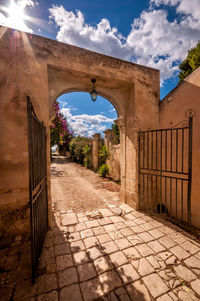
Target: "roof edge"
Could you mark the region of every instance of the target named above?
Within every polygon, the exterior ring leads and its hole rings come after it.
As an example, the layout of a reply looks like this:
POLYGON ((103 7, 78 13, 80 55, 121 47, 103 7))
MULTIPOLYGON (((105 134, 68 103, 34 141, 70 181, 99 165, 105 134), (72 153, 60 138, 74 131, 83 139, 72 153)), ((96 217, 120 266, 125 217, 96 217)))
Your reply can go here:
POLYGON ((180 82, 177 84, 178 85, 174 87, 161 101, 160 99, 160 104, 161 104, 166 101, 168 97, 172 94, 173 94, 173 92, 183 85, 185 82, 188 82, 187 79, 196 73, 197 70, 200 70, 200 66, 198 67, 191 73, 180 82))

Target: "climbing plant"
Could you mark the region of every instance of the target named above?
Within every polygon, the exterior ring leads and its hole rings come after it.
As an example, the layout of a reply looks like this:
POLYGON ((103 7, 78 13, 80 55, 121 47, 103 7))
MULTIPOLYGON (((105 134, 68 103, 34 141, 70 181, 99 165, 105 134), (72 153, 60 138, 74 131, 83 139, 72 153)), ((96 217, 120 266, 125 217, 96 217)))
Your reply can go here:
POLYGON ((60 151, 61 150, 68 150, 69 148, 69 143, 71 140, 73 136, 73 132, 70 128, 65 117, 64 116, 61 112, 60 109, 59 104, 60 103, 56 102, 53 107, 53 109, 56 114, 55 118, 52 121, 50 127, 50 138, 51 146, 58 145, 60 151))
POLYGON ((99 152, 99 156, 101 160, 102 165, 103 164, 107 162, 106 161, 108 158, 110 154, 110 152, 109 148, 106 147, 106 145, 103 145, 101 150, 99 152))
POLYGON ((110 152, 109 148, 108 148, 104 145, 103 145, 101 150, 99 152, 99 156, 101 161, 101 165, 98 170, 98 174, 103 177, 106 177, 109 171, 109 167, 106 163, 106 161, 109 157, 110 156, 110 152))

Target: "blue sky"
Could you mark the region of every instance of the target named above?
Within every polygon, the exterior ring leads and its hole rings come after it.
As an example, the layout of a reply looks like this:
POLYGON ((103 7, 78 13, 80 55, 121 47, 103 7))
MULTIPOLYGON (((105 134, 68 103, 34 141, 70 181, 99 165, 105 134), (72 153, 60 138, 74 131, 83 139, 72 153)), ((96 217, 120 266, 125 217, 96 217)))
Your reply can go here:
MULTIPOLYGON (((161 77, 161 85, 160 89, 161 99, 174 87, 178 84, 178 65, 187 55, 187 50, 196 45, 197 41, 200 40, 200 0, 108 0, 69 0, 65 1, 59 0, 50 1, 46 0, 0 0, 0 24, 36 34, 53 39, 85 48, 129 61, 159 69, 161 77)), ((89 101, 88 95, 81 93, 74 93, 74 95, 63 96, 61 99, 68 103, 68 108, 65 103, 63 107, 63 112, 67 113, 72 122, 76 119, 69 116, 74 116, 81 119, 80 115, 84 114, 87 121, 85 123, 85 131, 91 125, 93 132, 102 127, 110 126, 111 122, 108 120, 117 118, 116 113, 111 112, 110 103, 98 97, 98 101, 94 104, 89 101), (98 116, 96 121, 88 116, 98 116), (95 130, 94 126, 95 122, 100 122, 95 130), (106 117, 100 119, 99 115, 106 117)))
POLYGON ((115 119, 118 119, 117 114, 115 109, 111 103, 99 95, 95 103, 91 101, 91 97, 88 93, 80 92, 75 93, 70 93, 60 96, 58 100, 60 104, 60 108, 62 112, 67 119, 74 133, 83 136, 91 136, 97 132, 102 134, 107 128, 111 128, 111 126, 115 119))

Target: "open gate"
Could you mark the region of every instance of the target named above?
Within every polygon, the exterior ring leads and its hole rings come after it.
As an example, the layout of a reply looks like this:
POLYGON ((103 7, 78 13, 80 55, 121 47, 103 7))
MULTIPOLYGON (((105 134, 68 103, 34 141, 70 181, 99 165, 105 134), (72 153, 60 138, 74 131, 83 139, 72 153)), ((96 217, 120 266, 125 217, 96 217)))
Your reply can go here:
POLYGON ((48 227, 48 208, 47 185, 47 175, 46 152, 46 128, 43 123, 39 121, 34 111, 34 109, 29 97, 27 97, 27 106, 28 128, 28 141, 29 163, 29 196, 30 212, 31 234, 31 245, 32 267, 32 277, 33 283, 35 280, 37 266, 41 251, 43 243, 48 227))
POLYGON ((192 128, 193 118, 189 109, 189 120, 179 124, 174 128, 158 129, 141 131, 138 133, 139 145, 139 159, 139 208, 143 210, 150 210, 161 214, 163 213, 174 220, 176 222, 191 225, 191 192, 192 170, 192 128))

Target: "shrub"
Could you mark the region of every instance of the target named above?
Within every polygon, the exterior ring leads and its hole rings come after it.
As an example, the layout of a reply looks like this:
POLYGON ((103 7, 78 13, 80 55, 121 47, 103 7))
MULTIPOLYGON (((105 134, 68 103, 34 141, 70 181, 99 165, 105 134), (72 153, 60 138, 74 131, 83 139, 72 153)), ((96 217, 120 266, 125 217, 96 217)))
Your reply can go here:
POLYGON ((106 177, 106 175, 107 175, 109 171, 109 168, 105 163, 101 165, 98 171, 98 174, 102 177, 106 177))
POLYGON ((90 166, 91 162, 90 157, 92 148, 91 150, 91 146, 90 146, 87 144, 86 144, 83 149, 84 159, 84 166, 88 168, 90 166))
POLYGON ((99 151, 99 156, 101 160, 101 163, 104 164, 106 163, 106 161, 108 158, 110 154, 110 150, 104 145, 103 144, 102 150, 99 151))
POLYGON ((84 137, 77 136, 79 137, 72 138, 71 142, 69 144, 69 149, 71 156, 71 157, 74 161, 79 163, 84 164, 85 158, 86 157, 87 157, 86 162, 87 168, 89 164, 89 152, 91 151, 91 147, 88 145, 91 139, 84 137), (87 144, 87 148, 86 146, 87 144))

